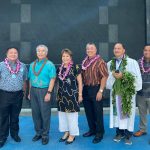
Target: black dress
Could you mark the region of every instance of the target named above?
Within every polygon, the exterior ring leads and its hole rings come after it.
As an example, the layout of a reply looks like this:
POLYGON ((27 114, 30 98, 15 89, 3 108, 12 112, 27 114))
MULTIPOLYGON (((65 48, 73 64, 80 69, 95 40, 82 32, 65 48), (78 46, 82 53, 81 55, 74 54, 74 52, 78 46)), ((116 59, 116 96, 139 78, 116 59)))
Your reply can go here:
MULTIPOLYGON (((79 104, 78 101, 78 90, 77 77, 81 72, 81 71, 78 65, 73 65, 70 70, 68 74, 64 80, 62 82, 62 80, 58 78, 59 82, 59 85, 57 97, 58 111, 65 112, 79 112, 80 110, 79 104)), ((66 68, 63 68, 61 73, 63 74, 66 70, 66 68)), ((57 70, 57 76, 59 72, 59 67, 57 70)))

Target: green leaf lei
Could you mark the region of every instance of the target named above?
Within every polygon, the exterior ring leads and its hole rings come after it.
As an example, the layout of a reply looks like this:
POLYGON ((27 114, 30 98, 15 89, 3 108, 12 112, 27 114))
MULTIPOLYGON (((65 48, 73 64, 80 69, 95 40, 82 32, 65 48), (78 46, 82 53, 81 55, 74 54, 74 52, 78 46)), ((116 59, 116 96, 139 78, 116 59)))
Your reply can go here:
MULTIPOLYGON (((114 115, 117 115, 116 106, 116 95, 117 95, 121 96, 122 114, 123 115, 131 116, 129 115, 131 115, 132 103, 132 97, 135 93, 135 87, 134 82, 135 84, 135 78, 130 72, 126 71, 127 60, 127 56, 125 56, 122 60, 122 62, 120 68, 121 71, 123 75, 121 79, 116 79, 113 85, 112 94, 112 102, 114 110, 114 115)), ((116 61, 114 57, 111 61, 111 64, 110 69, 112 72, 116 70, 116 61)))

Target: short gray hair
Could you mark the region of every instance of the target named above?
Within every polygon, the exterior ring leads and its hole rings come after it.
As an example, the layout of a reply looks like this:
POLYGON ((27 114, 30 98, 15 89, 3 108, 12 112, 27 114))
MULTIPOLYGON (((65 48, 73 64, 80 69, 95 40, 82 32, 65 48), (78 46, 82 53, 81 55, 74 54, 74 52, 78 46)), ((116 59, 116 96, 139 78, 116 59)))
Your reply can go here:
POLYGON ((41 44, 36 47, 36 51, 37 53, 40 47, 41 49, 41 47, 45 49, 46 54, 48 54, 48 47, 45 45, 41 44))

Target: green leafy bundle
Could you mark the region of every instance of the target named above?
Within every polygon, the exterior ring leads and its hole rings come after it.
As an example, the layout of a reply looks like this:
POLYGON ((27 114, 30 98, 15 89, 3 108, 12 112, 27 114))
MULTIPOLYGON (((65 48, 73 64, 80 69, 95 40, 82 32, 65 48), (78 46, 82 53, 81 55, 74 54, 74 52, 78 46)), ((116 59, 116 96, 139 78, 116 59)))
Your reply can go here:
MULTIPOLYGON (((121 97, 122 113, 124 115, 129 115, 127 116, 131 115, 132 103, 132 97, 135 93, 135 87, 134 82, 135 84, 135 78, 130 72, 126 71, 127 60, 127 56, 125 56, 122 60, 121 67, 120 69, 123 75, 121 79, 116 79, 113 85, 112 94, 112 103, 114 107, 115 108, 116 108, 116 95, 122 96, 121 97)), ((111 62, 110 70, 113 72, 115 71, 116 67, 115 68, 116 64, 115 59, 114 57, 111 62)), ((113 110, 116 112, 114 112, 115 116, 117 114, 116 109, 113 110)))
POLYGON ((112 104, 115 104, 116 106, 116 95, 117 95, 121 96, 122 102, 122 114, 125 115, 129 115, 127 116, 131 115, 132 103, 132 97, 135 93, 135 87, 134 82, 135 84, 135 78, 131 73, 126 71, 126 72, 123 73, 123 75, 122 79, 116 79, 113 86, 112 97, 112 104))

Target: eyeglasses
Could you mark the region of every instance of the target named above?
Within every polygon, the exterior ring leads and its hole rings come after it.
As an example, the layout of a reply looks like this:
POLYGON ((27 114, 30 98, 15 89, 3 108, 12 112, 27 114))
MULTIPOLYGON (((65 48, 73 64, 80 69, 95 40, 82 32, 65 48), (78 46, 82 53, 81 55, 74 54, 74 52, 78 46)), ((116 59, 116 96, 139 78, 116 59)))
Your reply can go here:
POLYGON ((46 53, 46 51, 37 51, 37 54, 42 53, 46 53))

